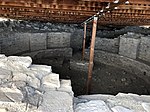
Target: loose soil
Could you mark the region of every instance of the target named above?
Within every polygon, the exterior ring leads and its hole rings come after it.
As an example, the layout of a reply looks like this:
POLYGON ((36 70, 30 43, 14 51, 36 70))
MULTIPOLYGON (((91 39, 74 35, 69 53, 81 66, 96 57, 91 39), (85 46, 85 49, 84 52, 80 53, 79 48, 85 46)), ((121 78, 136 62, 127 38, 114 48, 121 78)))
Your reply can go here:
MULTIPOLYGON (((100 63, 94 63, 93 74, 92 81, 91 94, 110 94, 115 95, 120 92, 125 93, 133 93, 141 95, 141 94, 145 95, 149 95, 150 93, 149 85, 145 83, 142 79, 138 77, 134 74, 128 72, 122 69, 110 66, 100 63)), ((60 79, 71 79, 72 86, 75 96, 82 95, 86 94, 86 84, 88 73, 83 71, 76 70, 70 69, 69 59, 64 59, 62 66, 54 66, 50 64, 52 67, 52 72, 57 73, 60 75, 60 79)), ((81 59, 81 53, 76 53, 78 54, 74 54, 72 58, 75 59, 81 59)), ((45 64, 40 60, 34 60, 34 63, 39 64, 40 61, 40 64, 45 64)), ((54 59, 56 62, 56 57, 54 59)), ((49 63, 45 63, 47 64, 49 63)))

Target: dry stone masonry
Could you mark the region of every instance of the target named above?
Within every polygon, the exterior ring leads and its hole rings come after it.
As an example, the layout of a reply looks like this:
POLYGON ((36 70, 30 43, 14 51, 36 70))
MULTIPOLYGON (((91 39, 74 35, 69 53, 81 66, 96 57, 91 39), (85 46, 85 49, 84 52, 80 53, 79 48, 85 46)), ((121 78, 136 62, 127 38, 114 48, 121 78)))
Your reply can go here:
POLYGON ((85 95, 77 97, 74 101, 76 102, 74 104, 75 112, 150 112, 150 96, 141 95, 141 96, 134 94, 126 94, 120 93, 115 96, 111 95, 103 95, 99 94, 95 95, 85 95))
MULTIPOLYGON (((102 38, 97 37, 95 45, 95 48, 94 61, 97 62, 112 66, 120 68, 132 73, 136 74, 137 76, 143 79, 149 84, 150 80, 150 70, 149 66, 150 58, 150 47, 149 49, 150 36, 145 36, 140 34, 136 34, 132 32, 127 32, 129 33, 120 36, 120 37, 112 39, 102 38)), ((88 60, 89 56, 89 50, 87 50, 86 53, 86 57, 88 60)))
POLYGON ((6 57, 5 55, 1 54, 0 57, 0 112, 150 112, 150 96, 142 95, 141 96, 134 94, 126 94, 120 93, 116 96, 110 95, 104 95, 100 94, 94 95, 86 95, 75 97, 73 93, 70 80, 59 80, 59 74, 53 73, 52 72, 51 66, 43 65, 38 65, 32 64, 32 59, 28 56, 23 57, 13 56, 6 57))
POLYGON ((71 82, 68 80, 60 80, 58 74, 52 73, 52 71, 51 66, 41 65, 34 65, 32 64, 32 60, 29 56, 23 57, 11 56, 7 57, 4 55, 0 55, 0 111, 3 112, 13 112, 11 111, 20 112, 26 112, 24 111, 31 112, 72 112, 73 110, 72 105, 73 101, 73 94, 71 86, 71 82))
POLYGON ((69 47, 76 48, 80 48, 82 47, 83 31, 78 25, 74 24, 69 25, 65 24, 60 24, 52 23, 46 22, 48 23, 37 22, 10 20, 8 21, 4 21, 0 22, 0 53, 3 53, 7 55, 12 55, 26 53, 41 50, 57 48, 71 48, 69 47), (76 39, 75 37, 76 35, 76 39))
POLYGON ((134 60, 138 59, 148 62, 150 62, 149 58, 150 56, 150 51, 149 47, 150 35, 146 36, 140 34, 136 34, 132 32, 127 32, 129 33, 125 34, 113 39, 101 38, 97 37, 96 40, 95 46, 95 50, 103 51, 111 53, 118 54, 122 56, 127 57, 131 59, 136 59, 134 60))
MULTIPOLYGON (((62 64, 64 58, 71 59, 74 48, 78 50, 82 48, 83 33, 83 29, 78 28, 78 25, 72 25, 58 24, 46 23, 23 21, 8 21, 4 22, 0 22, 0 53, 4 53, 5 55, 1 54, 0 57, 0 112, 69 112, 136 112, 150 112, 150 96, 142 95, 141 96, 134 94, 126 94, 120 93, 116 96, 110 95, 86 95, 75 97, 73 93, 70 80, 59 79, 59 74, 53 73, 51 66, 44 65, 40 65, 32 64, 33 59, 41 61, 40 58, 46 62, 53 64, 49 58, 55 57, 55 58, 59 57, 63 58, 60 62, 62 64), (22 55, 21 57, 15 56, 4 56, 7 55, 12 55, 15 54, 22 55)), ((95 46, 95 61, 112 66, 119 67, 135 74, 144 79, 148 84, 150 81, 150 68, 149 64, 144 62, 150 62, 150 36, 148 35, 150 30, 138 27, 126 27, 120 30, 110 31, 98 31, 95 46)), ((70 69, 73 69, 87 71, 88 67, 88 63, 83 61, 70 60, 70 69)), ((90 42, 91 35, 87 33, 87 42, 90 42)), ((86 52, 88 58, 89 51, 86 52)))
POLYGON ((17 53, 21 54, 27 52, 32 52, 42 50, 58 48, 70 48, 70 39, 71 34, 69 33, 57 33, 53 32, 51 33, 12 33, 12 34, 5 37, 1 37, 1 45, 2 53, 5 53, 6 55, 19 54, 17 53))

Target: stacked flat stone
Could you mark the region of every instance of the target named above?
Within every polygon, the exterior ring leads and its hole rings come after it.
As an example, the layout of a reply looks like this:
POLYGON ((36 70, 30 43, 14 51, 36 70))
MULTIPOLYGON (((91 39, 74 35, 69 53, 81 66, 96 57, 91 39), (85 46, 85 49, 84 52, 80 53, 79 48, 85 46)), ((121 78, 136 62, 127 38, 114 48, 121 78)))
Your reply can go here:
POLYGON ((72 112, 72 104, 73 94, 71 86, 71 82, 67 80, 59 80, 59 74, 52 73, 52 71, 51 66, 43 65, 36 65, 32 64, 32 60, 29 56, 24 57, 12 56, 7 57, 4 55, 0 55, 0 107, 0 111, 5 112, 5 111, 12 112, 12 111, 19 112, 25 112, 23 111, 32 112, 59 112, 57 111, 66 112, 72 112))
POLYGON ((89 95, 79 96, 79 97, 75 99, 75 104, 74 109, 75 107, 75 112, 150 112, 150 96, 141 95, 141 96, 134 94, 126 94, 120 93, 115 96, 111 95, 100 95, 102 94, 94 95, 89 95))

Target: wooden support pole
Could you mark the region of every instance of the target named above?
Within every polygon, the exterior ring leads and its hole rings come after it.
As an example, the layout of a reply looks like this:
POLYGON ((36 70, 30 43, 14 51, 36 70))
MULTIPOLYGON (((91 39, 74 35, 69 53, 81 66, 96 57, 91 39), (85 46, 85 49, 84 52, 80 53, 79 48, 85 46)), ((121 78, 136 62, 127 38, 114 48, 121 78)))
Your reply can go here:
POLYGON ((93 23, 92 36, 90 48, 90 57, 89 61, 88 74, 87 86, 86 90, 86 94, 90 94, 91 88, 92 74, 93 66, 94 54, 95 40, 96 35, 97 23, 98 17, 94 17, 93 23))
POLYGON ((86 28, 87 24, 85 22, 84 24, 84 34, 83 45, 82 56, 82 60, 84 60, 85 54, 85 50, 86 38, 86 28))

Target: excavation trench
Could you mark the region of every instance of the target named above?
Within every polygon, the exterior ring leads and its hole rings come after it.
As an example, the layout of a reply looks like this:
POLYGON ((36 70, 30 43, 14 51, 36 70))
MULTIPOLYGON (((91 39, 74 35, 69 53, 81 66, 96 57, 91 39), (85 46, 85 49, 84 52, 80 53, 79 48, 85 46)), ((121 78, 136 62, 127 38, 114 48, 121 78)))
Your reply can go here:
MULTIPOLYGON (((0 53, 8 56, 11 55, 16 55, 31 56, 34 64, 43 64, 52 66, 53 73, 57 73, 60 75, 60 79, 71 79, 72 85, 73 90, 76 96, 80 95, 85 94, 87 77, 88 61, 82 62, 81 53, 83 37, 84 32, 82 28, 77 25, 45 23, 24 21, 11 21, 8 25, 4 22, 1 23, 0 46, 0 53)), ((139 66, 137 60, 138 58, 143 61, 150 62, 150 47, 149 45, 150 39, 146 36, 143 39, 143 35, 147 35, 150 34, 148 29, 144 29, 140 27, 126 27, 121 29, 116 30, 112 29, 108 31, 102 30, 97 31, 97 34, 95 46, 95 50, 99 51, 100 55, 96 55, 94 65, 91 94, 103 93, 108 94, 116 94, 120 92, 128 93, 145 94, 150 94, 149 88, 149 84, 146 83, 144 79, 148 79, 150 71, 149 65, 142 64, 138 69, 135 65, 139 66), (130 33, 126 32, 134 32, 138 34, 130 33), (118 36, 123 35, 122 38, 118 36)), ((91 30, 88 28, 87 34, 86 47, 88 48, 90 45, 91 30)), ((86 53, 87 59, 89 57, 86 53)))
MULTIPOLYGON (((125 70, 117 67, 111 66, 97 62, 95 62, 94 65, 93 76, 92 81, 92 85, 91 94, 110 94, 115 95, 119 93, 119 92, 126 93, 131 93, 140 94, 138 95, 146 94, 146 95, 150 94, 149 88, 149 84, 145 83, 146 82, 142 79, 136 76, 135 74, 125 70)), ((87 78, 88 72, 87 74, 88 64, 85 64, 86 62, 81 61, 81 52, 79 52, 74 54, 73 55, 72 59, 63 58, 57 57, 46 59, 49 60, 53 60, 53 64, 49 63, 43 59, 34 60, 33 63, 38 64, 44 64, 52 66, 52 70, 54 73, 58 73, 60 75, 60 79, 70 79, 74 94, 76 95, 74 96, 83 95, 86 93, 86 84, 87 78), (70 65, 72 64, 71 62, 80 64, 83 65, 78 68, 76 65, 70 65)))

